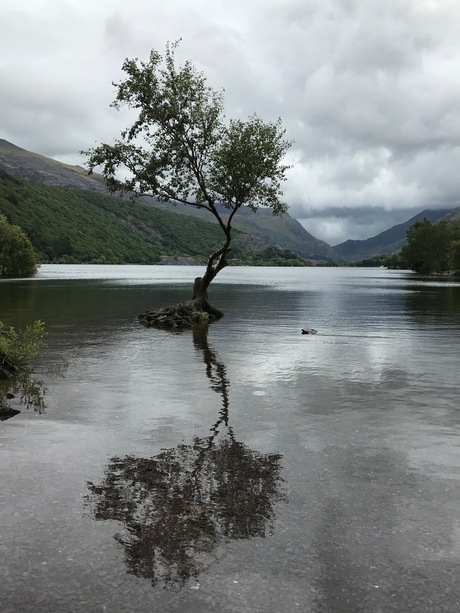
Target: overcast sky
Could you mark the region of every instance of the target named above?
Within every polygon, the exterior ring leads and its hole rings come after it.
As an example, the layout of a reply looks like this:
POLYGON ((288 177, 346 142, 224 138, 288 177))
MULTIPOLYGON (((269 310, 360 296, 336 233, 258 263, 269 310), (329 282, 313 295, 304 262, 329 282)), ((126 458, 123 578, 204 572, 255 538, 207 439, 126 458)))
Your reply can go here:
POLYGON ((84 164, 78 152, 102 142, 113 142, 126 122, 127 116, 109 107, 116 91, 111 83, 120 79, 124 57, 147 59, 152 47, 163 53, 166 42, 183 38, 176 56, 193 61, 207 75, 209 84, 217 89, 224 88, 227 116, 245 117, 256 111, 264 120, 282 119, 289 138, 296 140, 289 157, 293 165, 284 188, 290 211, 313 234, 333 245, 349 238, 368 238, 426 208, 460 207, 460 0, 232 0, 48 0, 0 0, 0 137, 20 146, 67 163, 84 164))

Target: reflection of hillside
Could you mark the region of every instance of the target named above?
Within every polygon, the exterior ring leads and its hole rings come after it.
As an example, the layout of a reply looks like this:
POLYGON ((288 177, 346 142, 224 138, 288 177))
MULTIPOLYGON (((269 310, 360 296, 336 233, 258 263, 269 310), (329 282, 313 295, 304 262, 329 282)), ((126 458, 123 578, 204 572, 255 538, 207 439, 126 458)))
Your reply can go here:
POLYGON ((424 285, 416 286, 412 285, 407 288, 405 307, 409 315, 417 320, 421 323, 427 319, 431 319, 438 316, 453 315, 458 316, 460 313, 460 285, 447 285, 447 281, 445 285, 424 285))
POLYGON ((129 456, 112 458, 105 470, 105 477, 100 485, 89 484, 90 494, 88 498, 95 519, 110 519, 122 522, 124 530, 114 537, 123 546, 128 572, 150 579, 153 585, 160 584, 167 588, 180 588, 189 578, 197 576, 207 563, 207 558, 223 539, 246 539, 256 536, 263 537, 270 533, 275 514, 274 503, 284 497, 281 491, 281 456, 277 454, 262 454, 237 441, 228 422, 229 386, 225 367, 207 343, 206 331, 194 331, 194 346, 201 351, 212 389, 220 395, 222 403, 218 419, 210 429, 210 435, 203 437, 195 437, 191 443, 164 450, 153 458, 140 458, 129 456))
MULTIPOLYGON (((9 283, 2 283, 2 292, 0 296, 0 306, 5 310, 9 309, 8 320, 13 325, 21 325, 25 322, 36 319, 41 319, 51 323, 54 327, 62 325, 77 325, 82 329, 89 329, 94 325, 100 326, 101 319, 110 320, 116 318, 124 317, 131 319, 140 307, 130 287, 122 288, 102 282, 96 279, 64 279, 48 281, 39 281, 32 278, 20 285, 9 283)), ((114 326, 114 333, 119 330, 114 326)))

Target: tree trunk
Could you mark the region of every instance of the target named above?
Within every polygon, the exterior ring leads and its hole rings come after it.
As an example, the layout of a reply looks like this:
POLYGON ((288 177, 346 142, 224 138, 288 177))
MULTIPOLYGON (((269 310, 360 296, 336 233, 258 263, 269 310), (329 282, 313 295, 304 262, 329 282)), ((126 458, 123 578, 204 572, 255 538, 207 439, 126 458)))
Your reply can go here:
POLYGON ((210 284, 215 277, 222 269, 228 265, 226 256, 230 249, 230 232, 228 232, 226 241, 223 247, 211 255, 209 258, 205 273, 202 277, 195 278, 192 299, 192 301, 198 309, 208 313, 212 319, 218 319, 224 316, 223 312, 210 305, 208 299, 208 288, 210 284))
POLYGON ((204 304, 208 303, 208 299, 207 284, 205 287, 204 277, 196 277, 194 283, 192 299, 197 305, 204 304))
POLYGON ((195 278, 192 299, 186 303, 175 305, 155 311, 147 311, 139 315, 139 321, 144 325, 148 327, 156 327, 166 329, 184 329, 192 327, 201 320, 214 321, 224 316, 223 312, 210 305, 208 299, 208 287, 219 271, 228 265, 226 255, 230 249, 230 233, 228 230, 227 235, 227 239, 223 247, 210 256, 208 262, 205 273, 202 277, 195 278), (205 319, 199 312, 205 313, 209 316, 205 319))
POLYGON ((198 309, 207 313, 214 319, 218 319, 223 317, 224 313, 218 309, 209 304, 208 298, 207 287, 210 285, 206 283, 205 277, 197 277, 194 282, 194 286, 192 298, 192 301, 198 309))

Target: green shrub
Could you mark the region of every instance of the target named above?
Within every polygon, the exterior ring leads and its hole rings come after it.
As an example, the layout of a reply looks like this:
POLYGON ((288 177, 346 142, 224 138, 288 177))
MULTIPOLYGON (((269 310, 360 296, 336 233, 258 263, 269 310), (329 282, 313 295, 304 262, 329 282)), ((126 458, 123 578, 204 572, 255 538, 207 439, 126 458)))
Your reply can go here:
POLYGON ((0 214, 0 276, 27 276, 35 273, 37 269, 37 259, 31 242, 19 226, 9 224, 6 217, 0 214))
POLYGON ((0 320, 0 365, 6 361, 15 366, 23 366, 27 364, 29 360, 36 356, 44 345, 45 326, 43 321, 37 320, 32 324, 18 330, 12 326, 6 327, 0 320))

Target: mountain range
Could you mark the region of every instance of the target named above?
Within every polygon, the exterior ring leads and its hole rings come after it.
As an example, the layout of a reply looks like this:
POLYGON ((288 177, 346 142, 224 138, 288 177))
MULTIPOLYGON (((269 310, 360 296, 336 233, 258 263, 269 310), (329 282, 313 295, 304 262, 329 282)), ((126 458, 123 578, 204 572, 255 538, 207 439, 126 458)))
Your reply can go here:
MULTIPOLYGON (((91 225, 92 214, 104 228, 103 216, 107 214, 114 233, 111 241, 122 240, 122 228, 115 230, 112 224, 119 223, 133 233, 130 240, 136 243, 136 234, 146 250, 141 261, 156 261, 160 256, 199 255, 206 244, 206 249, 218 239, 215 220, 207 211, 188 206, 159 203, 154 198, 144 197, 129 205, 120 203, 120 199, 108 195, 102 176, 97 174, 88 175, 84 168, 65 164, 39 154, 28 151, 0 138, 0 169, 9 175, 40 186, 45 190, 61 189, 65 191, 42 193, 42 197, 63 203, 75 199, 79 201, 79 215, 86 215, 85 223, 91 225), (186 240, 184 225, 192 224, 195 235, 202 235, 203 240, 200 248, 194 250, 191 233, 186 240), (175 226, 181 237, 177 242, 173 237, 175 226), (215 226, 209 235, 209 226, 215 226)), ((259 252, 271 248, 287 250, 314 262, 354 262, 396 252, 406 243, 406 233, 410 226, 420 219, 427 218, 433 223, 442 219, 460 218, 460 208, 453 209, 424 210, 410 219, 366 240, 348 240, 333 247, 313 236, 296 220, 286 213, 281 217, 274 216, 269 209, 260 208, 256 214, 242 207, 232 223, 238 234, 236 244, 245 251, 259 252)), ((10 218, 33 236, 37 231, 11 205, 10 200, 3 205, 0 199, 0 211, 9 214, 10 218)), ((57 204, 52 215, 47 209, 45 216, 54 215, 60 217, 70 215, 65 236, 72 234, 71 223, 72 214, 68 208, 60 210, 57 204)), ((52 240, 62 243, 62 232, 52 240)), ((102 257, 102 245, 97 251, 96 259, 102 257)), ((131 261, 126 254, 121 256, 123 261, 131 261)), ((39 213, 31 209, 31 219, 39 213)), ((36 219, 36 224, 40 225, 40 219, 36 219)), ((74 244, 79 243, 75 235, 74 244)))
MULTIPOLYGON (((384 255, 394 253, 400 250, 407 242, 406 237, 408 229, 416 222, 425 218, 434 223, 443 219, 452 214, 456 214, 450 209, 438 209, 434 210, 424 210, 403 223, 396 225, 389 229, 380 233, 375 236, 365 240, 348 240, 340 244, 334 246, 333 249, 339 258, 347 262, 354 262, 371 258, 378 255, 384 255)), ((460 213, 460 208, 456 210, 460 213)))
POLYGON ((35 183, 63 187, 67 187, 102 192, 107 192, 102 175, 89 175, 85 169, 79 166, 68 165, 47 157, 23 149, 3 139, 0 139, 0 168, 9 174, 35 183))
MULTIPOLYGON (((325 261, 334 261, 338 257, 327 243, 316 238, 306 231, 301 224, 286 213, 282 217, 274 216, 269 209, 260 208, 256 214, 247 209, 240 209, 233 223, 234 228, 244 234, 253 237, 250 241, 240 237, 248 248, 252 244, 261 246, 287 249, 304 258, 325 261)), ((9 174, 31 182, 49 186, 90 191, 102 194, 106 193, 104 182, 101 175, 88 175, 84 168, 65 164, 35 153, 30 152, 0 138, 0 168, 9 174)), ((159 203, 154 198, 143 198, 139 201, 171 215, 187 215, 214 224, 214 218, 206 211, 198 210, 193 207, 159 203)))

